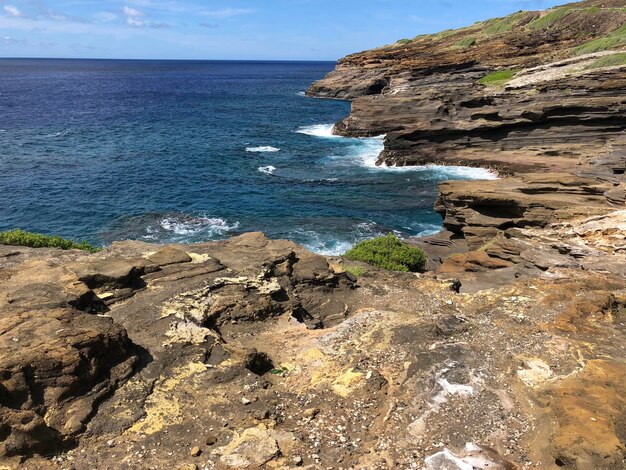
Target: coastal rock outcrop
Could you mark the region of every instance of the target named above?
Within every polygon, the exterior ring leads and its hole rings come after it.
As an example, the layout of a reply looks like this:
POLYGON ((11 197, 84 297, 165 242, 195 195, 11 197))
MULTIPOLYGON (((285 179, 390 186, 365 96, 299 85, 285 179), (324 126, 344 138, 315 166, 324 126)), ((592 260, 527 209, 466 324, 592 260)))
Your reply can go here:
POLYGON ((117 242, 97 253, 0 246, 0 467, 5 468, 196 468, 493 469, 564 468, 582 470, 623 468, 626 457, 626 160, 624 64, 620 60, 626 16, 622 0, 589 0, 542 12, 523 12, 349 56, 338 63, 337 70, 310 88, 309 95, 353 100, 352 115, 335 126, 336 133, 359 136, 387 133, 380 165, 455 164, 491 167, 499 172, 499 180, 443 182, 436 206, 446 230, 425 239, 409 241, 424 248, 430 257, 427 273, 390 272, 343 258, 318 256, 291 242, 251 233, 209 243, 161 246, 135 241, 117 242))
POLYGON ((479 250, 453 255, 435 273, 395 273, 365 265, 357 282, 345 272, 356 262, 314 255, 289 241, 271 240, 257 233, 205 244, 161 246, 138 242, 119 242, 97 254, 1 246, 0 275, 4 281, 0 315, 5 324, 2 337, 2 465, 11 468, 266 468, 307 466, 311 468, 444 468, 448 465, 500 468, 618 468, 624 457, 623 419, 626 415, 624 346, 626 221, 623 210, 507 231, 479 250), (91 288, 79 280, 88 265, 109 274, 107 283, 91 288), (130 284, 110 279, 126 279, 131 266, 144 269, 130 284))
POLYGON ((101 402, 132 374, 138 359, 137 350, 122 327, 97 313, 105 310, 104 305, 93 292, 67 267, 43 254, 32 259, 20 249, 1 248, 0 260, 26 259, 17 266, 0 268, 0 368, 0 428, 1 454, 8 456, 53 451, 73 442, 74 438, 81 433, 101 402))
MULTIPOLYGON (((270 357, 246 346, 223 349, 225 332, 235 325, 262 321, 285 315, 312 328, 321 328, 343 320, 349 311, 340 291, 349 296, 353 282, 344 274, 335 274, 323 258, 309 253, 291 242, 270 241, 261 234, 246 234, 226 242, 194 247, 194 251, 175 246, 159 247, 137 242, 116 243, 102 253, 91 255, 60 250, 0 247, 0 348, 2 352, 0 359, 0 438, 3 457, 45 454, 76 445, 76 441, 84 432, 99 434, 103 429, 126 429, 143 413, 140 406, 117 420, 112 415, 99 422, 97 412, 102 403, 131 378, 125 397, 123 403, 146 400, 163 370, 177 370, 176 362, 187 356, 214 362, 220 355, 233 361, 233 375, 247 369, 262 375, 273 367, 270 357)), ((147 423, 134 425, 139 429, 147 428, 147 423)))

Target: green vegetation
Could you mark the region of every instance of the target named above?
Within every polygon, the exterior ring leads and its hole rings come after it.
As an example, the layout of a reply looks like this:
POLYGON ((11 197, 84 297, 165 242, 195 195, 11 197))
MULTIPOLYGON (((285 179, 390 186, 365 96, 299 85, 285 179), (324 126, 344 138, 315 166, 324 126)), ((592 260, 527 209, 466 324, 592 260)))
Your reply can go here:
POLYGON ((626 25, 625 25, 610 33, 604 37, 598 38, 583 44, 573 49, 572 51, 574 55, 582 55, 626 46, 626 25))
POLYGON ((617 53, 603 56, 597 59, 589 65, 584 68, 586 69, 595 69, 600 68, 617 66, 626 64, 626 52, 622 53, 617 53))
POLYGON ((465 32, 466 34, 471 32, 475 30, 474 26, 467 27, 456 29, 450 29, 429 35, 429 36, 433 41, 437 41, 442 40, 455 35, 461 35, 465 32))
POLYGON ((505 17, 492 19, 485 22, 485 27, 482 32, 487 36, 492 36, 504 32, 511 30, 514 26, 518 25, 521 20, 527 16, 527 12, 521 11, 505 17))
POLYGON ((74 249, 82 250, 93 253, 100 250, 86 242, 77 243, 63 238, 59 236, 50 236, 34 233, 24 231, 19 229, 9 231, 0 232, 0 244, 19 246, 24 246, 36 248, 45 247, 51 247, 65 249, 63 250, 74 249))
POLYGON ((345 266, 345 271, 350 273, 354 275, 354 276, 358 278, 367 273, 367 270, 362 267, 358 266, 345 266))
POLYGON ((454 44, 454 47, 465 48, 471 47, 472 46, 476 44, 476 39, 477 38, 469 36, 471 37, 465 37, 461 39, 454 44))
POLYGON ((529 23, 528 26, 529 28, 537 30, 544 30, 548 29, 571 13, 573 7, 564 7, 556 8, 542 17, 539 18, 529 23))
POLYGON ((344 257, 352 260, 365 262, 389 270, 407 272, 416 272, 424 269, 427 259, 426 255, 421 249, 404 244, 395 234, 390 233, 386 236, 364 241, 359 243, 346 253, 345 252, 344 257))
POLYGON ((515 70, 501 70, 499 71, 495 71, 488 74, 479 80, 478 82, 483 85, 490 86, 503 86, 512 79, 516 72, 515 70))
POLYGON ((397 44, 404 45, 408 44, 414 41, 411 39, 401 39, 397 41, 397 44))

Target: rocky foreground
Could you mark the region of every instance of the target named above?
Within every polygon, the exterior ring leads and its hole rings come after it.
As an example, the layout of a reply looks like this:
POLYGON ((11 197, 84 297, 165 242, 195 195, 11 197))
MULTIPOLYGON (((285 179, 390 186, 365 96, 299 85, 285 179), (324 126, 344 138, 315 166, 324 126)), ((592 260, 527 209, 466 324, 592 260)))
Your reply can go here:
POLYGON ((502 234, 483 250, 448 257, 438 274, 399 274, 371 268, 357 280, 343 269, 348 262, 314 255, 289 241, 272 241, 257 232, 203 245, 158 246, 137 242, 120 242, 98 254, 0 246, 0 342, 2 455, 5 467, 44 468, 422 468, 622 468, 626 435, 626 210, 553 224, 541 229, 521 229, 502 234), (458 293, 460 281, 469 288, 475 293, 458 293))
POLYGON ((407 165, 430 163, 487 166, 501 172, 498 180, 443 183, 436 208, 444 218, 445 232, 416 242, 430 254, 429 272, 419 274, 395 273, 344 260, 313 255, 292 242, 270 240, 258 232, 206 244, 162 246, 121 241, 98 253, 0 246, 0 468, 107 469, 291 468, 356 469, 408 468, 438 470, 561 468, 582 469, 626 469, 626 112, 626 68, 613 58, 622 48, 626 9, 622 1, 588 1, 545 12, 526 12, 349 56, 328 77, 312 86, 309 95, 353 100, 352 115, 335 126, 338 133, 355 136, 387 133, 380 164, 407 165), (493 70, 508 72, 506 83, 485 80, 493 70))

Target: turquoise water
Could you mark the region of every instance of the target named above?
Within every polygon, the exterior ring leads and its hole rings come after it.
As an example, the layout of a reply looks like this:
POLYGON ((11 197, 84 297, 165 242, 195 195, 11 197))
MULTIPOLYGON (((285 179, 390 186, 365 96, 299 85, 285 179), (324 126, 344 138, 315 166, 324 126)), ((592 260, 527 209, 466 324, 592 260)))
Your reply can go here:
POLYGON ((330 135, 332 124, 349 113, 350 103, 308 98, 302 93, 311 83, 333 69, 333 63, 34 60, 0 59, 0 231, 15 227, 103 244, 120 239, 138 239, 157 242, 193 242, 226 237, 240 232, 260 230, 275 238, 290 238, 319 253, 340 254, 357 241, 392 231, 406 237, 429 233, 441 228, 441 219, 433 210, 438 181, 490 176, 481 170, 433 167, 406 170, 374 167, 376 157, 382 148, 382 139, 348 139, 330 135))

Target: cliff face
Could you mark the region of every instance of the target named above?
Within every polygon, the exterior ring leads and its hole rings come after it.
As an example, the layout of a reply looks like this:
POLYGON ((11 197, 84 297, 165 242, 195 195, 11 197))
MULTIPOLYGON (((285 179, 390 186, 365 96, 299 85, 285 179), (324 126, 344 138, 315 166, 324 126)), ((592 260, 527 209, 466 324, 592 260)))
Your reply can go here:
POLYGON ((485 242, 499 229, 544 224, 551 220, 555 211, 577 213, 576 206, 609 210, 625 202, 624 165, 626 134, 626 14, 624 2, 584 1, 541 12, 522 12, 476 24, 467 28, 400 41, 396 44, 352 55, 340 60, 335 71, 308 89, 311 96, 344 98, 353 100, 351 115, 335 126, 335 133, 352 136, 387 135, 378 163, 389 165, 455 164, 491 167, 506 175, 516 175, 517 179, 493 184, 447 183, 442 188, 438 209, 443 214, 445 227, 458 235, 468 235, 474 248, 485 242), (549 183, 536 184, 546 173, 550 173, 549 183), (478 195, 482 187, 488 195, 478 195), (574 186, 566 181, 576 178, 574 186))

